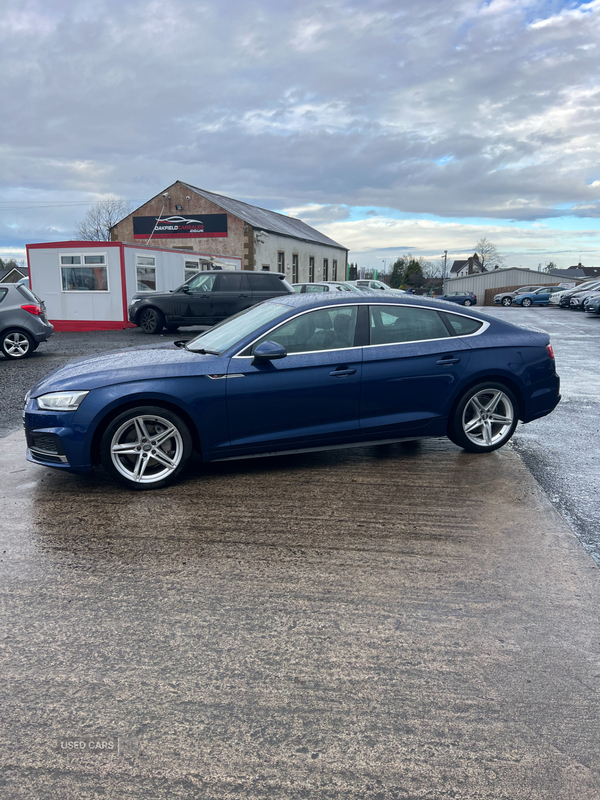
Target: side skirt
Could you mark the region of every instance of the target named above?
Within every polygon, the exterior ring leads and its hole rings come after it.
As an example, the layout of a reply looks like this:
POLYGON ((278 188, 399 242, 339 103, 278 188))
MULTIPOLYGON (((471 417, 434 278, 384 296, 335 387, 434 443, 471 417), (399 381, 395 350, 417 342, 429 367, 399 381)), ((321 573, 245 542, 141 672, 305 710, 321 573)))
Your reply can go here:
POLYGON ((443 438, 440 436, 423 436, 415 436, 377 440, 366 440, 350 443, 284 450, 272 451, 264 453, 255 453, 212 459, 207 463, 235 460, 242 460, 254 458, 271 457, 296 454, 361 447, 365 447, 397 443, 409 441, 414 441, 426 438, 443 438))

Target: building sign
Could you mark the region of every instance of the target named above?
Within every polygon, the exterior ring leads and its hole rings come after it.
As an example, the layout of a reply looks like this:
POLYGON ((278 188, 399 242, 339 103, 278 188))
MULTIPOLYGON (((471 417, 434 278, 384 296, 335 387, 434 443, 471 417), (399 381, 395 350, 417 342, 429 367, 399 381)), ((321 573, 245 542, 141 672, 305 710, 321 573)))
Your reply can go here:
POLYGON ((204 215, 188 215, 184 216, 176 215, 158 217, 133 217, 134 239, 148 239, 152 234, 152 239, 175 238, 179 239, 198 238, 227 238, 227 214, 206 214, 204 215))

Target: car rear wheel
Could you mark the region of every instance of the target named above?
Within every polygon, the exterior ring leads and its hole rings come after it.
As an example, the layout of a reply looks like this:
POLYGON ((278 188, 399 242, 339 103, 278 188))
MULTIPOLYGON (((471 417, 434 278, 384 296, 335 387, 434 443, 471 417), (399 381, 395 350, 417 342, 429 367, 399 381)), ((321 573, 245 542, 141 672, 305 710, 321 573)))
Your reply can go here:
POLYGON ((512 304, 512 300, 510 297, 506 297, 502 299, 501 304, 504 306, 509 306, 512 304))
POLYGON ((108 474, 115 480, 131 489, 142 490, 161 488, 173 482, 180 474, 191 456, 193 447, 189 429, 180 417, 166 409, 149 406, 142 406, 126 411, 114 419, 105 430, 101 440, 101 461, 108 474))
POLYGON ((141 311, 139 315, 139 325, 144 333, 151 334, 157 334, 161 332, 165 323, 164 315, 158 309, 152 308, 146 308, 141 311))
POLYGON ((466 298, 463 304, 465 306, 470 306, 473 304, 471 300, 466 298))
POLYGON ((22 359, 30 356, 34 349, 34 342, 30 335, 24 331, 20 330, 9 330, 2 333, 1 344, 1 349, 5 356, 10 359, 22 359))
POLYGON ((448 435, 453 442, 467 451, 481 453, 491 452, 501 447, 509 441, 513 434, 518 421, 518 404, 512 392, 503 383, 479 383, 465 392, 459 401, 452 415, 449 426, 448 435))
POLYGON ((523 307, 530 307, 532 304, 532 300, 529 298, 524 298, 521 303, 523 307))

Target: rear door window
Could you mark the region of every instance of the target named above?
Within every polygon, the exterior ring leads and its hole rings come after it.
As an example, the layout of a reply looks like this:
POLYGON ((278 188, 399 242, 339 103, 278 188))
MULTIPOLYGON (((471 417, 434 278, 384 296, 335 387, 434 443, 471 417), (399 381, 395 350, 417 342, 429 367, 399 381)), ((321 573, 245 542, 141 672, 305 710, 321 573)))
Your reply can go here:
POLYGON ((450 334, 437 310, 407 306, 394 306, 378 305, 369 307, 370 317, 370 345, 390 344, 435 339, 449 338, 450 334))
POLYGON ((8 291, 6 288, 0 288, 0 303, 4 299, 8 291))
POLYGON ((242 281, 242 277, 241 273, 233 273, 235 272, 227 273, 228 272, 219 274, 216 290, 224 292, 237 292, 241 291, 242 281))

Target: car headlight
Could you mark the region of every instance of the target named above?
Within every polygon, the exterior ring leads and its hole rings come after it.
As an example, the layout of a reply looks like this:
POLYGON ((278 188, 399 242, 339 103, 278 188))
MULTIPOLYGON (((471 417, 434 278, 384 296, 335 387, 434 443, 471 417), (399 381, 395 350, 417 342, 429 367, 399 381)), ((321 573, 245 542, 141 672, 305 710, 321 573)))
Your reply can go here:
POLYGON ((63 392, 50 393, 36 398, 38 406, 41 410, 58 411, 73 411, 77 409, 89 391, 67 391, 63 392))

